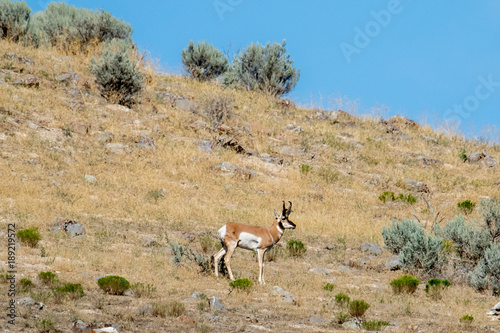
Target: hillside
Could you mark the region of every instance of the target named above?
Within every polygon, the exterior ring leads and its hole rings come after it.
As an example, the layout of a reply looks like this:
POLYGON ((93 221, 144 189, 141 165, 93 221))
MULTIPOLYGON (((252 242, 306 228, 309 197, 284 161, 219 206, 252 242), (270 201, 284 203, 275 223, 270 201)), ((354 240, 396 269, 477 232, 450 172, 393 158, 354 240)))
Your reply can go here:
MULTIPOLYGON (((18 304, 16 326, 2 322, 2 328, 14 332, 50 331, 68 332, 78 319, 88 324, 100 322, 119 325, 121 332, 249 332, 294 331, 315 332, 348 331, 334 319, 343 309, 334 303, 333 295, 342 292, 370 303, 366 319, 394 322, 383 331, 406 332, 412 324, 421 332, 500 331, 499 322, 492 322, 485 312, 499 301, 489 293, 478 293, 457 278, 440 301, 426 296, 423 283, 415 295, 394 295, 389 284, 403 272, 390 270, 384 265, 393 254, 384 249, 380 256, 360 251, 361 243, 370 242, 383 246, 382 227, 391 224, 391 220, 412 217, 406 205, 396 202, 382 202, 378 197, 384 192, 412 194, 418 199, 422 185, 428 187, 434 207, 443 206, 448 220, 458 213, 457 203, 468 199, 477 203, 482 197, 500 197, 500 169, 485 159, 478 163, 463 163, 459 156, 462 148, 469 154, 485 152, 500 161, 500 147, 437 132, 400 116, 384 120, 360 117, 341 111, 326 111, 297 106, 255 92, 226 89, 215 83, 201 83, 187 78, 156 73, 151 63, 140 62, 148 82, 139 104, 131 108, 108 103, 99 94, 89 67, 92 56, 59 54, 55 49, 29 48, 0 39, 0 208, 2 253, 8 246, 7 225, 14 222, 16 230, 38 226, 42 239, 34 249, 20 243, 16 248, 17 281, 28 277, 36 286, 24 292, 18 284, 16 299, 30 296, 45 305, 43 310, 18 304), (175 264, 176 246, 181 245, 206 258, 218 251, 217 229, 229 221, 269 227, 273 221, 273 209, 280 210, 283 200, 294 203, 290 218, 298 227, 286 233, 265 267, 267 285, 256 285, 248 292, 230 291, 227 278, 201 272, 194 260, 184 258, 175 264), (108 275, 121 275, 132 283, 150 284, 152 291, 124 296, 107 295, 100 290, 96 278, 108 275), (61 281, 81 283, 86 295, 79 299, 55 298, 37 277, 42 271, 54 271, 61 281), (152 315, 142 307, 176 301, 185 304, 184 317, 152 315), (189 298, 195 291, 221 298, 228 311, 214 311, 189 298), (83 224, 86 235, 71 238, 56 229, 65 218, 83 224), (308 250, 302 257, 289 256, 285 248, 288 240, 301 240, 308 250), (275 284, 296 296, 293 305, 271 295, 275 284), (465 313, 475 317, 470 328, 458 321, 465 313), (335 284, 334 292, 322 290, 326 282, 335 284), (214 120, 222 114, 225 120, 221 125, 214 120)), ((257 281, 258 266, 255 254, 237 248, 232 265, 236 277, 257 281)), ((413 207, 418 217, 425 218, 425 204, 421 199, 413 207)), ((8 294, 8 283, 1 283, 1 295, 8 294)), ((8 308, 2 296, 1 307, 8 308)), ((474 210, 471 219, 480 215, 474 210)))

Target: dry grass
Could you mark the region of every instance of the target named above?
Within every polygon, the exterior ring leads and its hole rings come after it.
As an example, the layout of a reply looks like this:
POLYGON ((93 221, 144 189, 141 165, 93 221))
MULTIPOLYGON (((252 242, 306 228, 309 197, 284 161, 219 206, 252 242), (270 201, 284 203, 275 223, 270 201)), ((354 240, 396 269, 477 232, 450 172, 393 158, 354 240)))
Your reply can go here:
MULTIPOLYGON (((238 135, 238 140, 245 148, 284 157, 284 166, 279 166, 227 150, 201 151, 194 145, 197 139, 212 139, 214 131, 193 129, 190 125, 196 119, 208 120, 202 115, 179 110, 154 96, 159 91, 180 95, 201 105, 213 96, 229 96, 228 91, 213 83, 199 83, 184 77, 157 75, 148 67, 148 85, 140 104, 130 112, 109 107, 98 94, 88 69, 91 56, 64 57, 52 50, 26 48, 0 40, 0 49, 32 58, 37 64, 25 67, 21 75, 3 68, 6 84, 0 84, 0 108, 0 127, 0 217, 3 223, 16 223, 17 230, 38 226, 43 237, 37 248, 22 247, 17 251, 18 277, 34 277, 41 271, 57 271, 62 280, 82 284, 87 296, 58 304, 49 296, 46 301, 54 326, 67 329, 75 319, 117 323, 126 331, 257 331, 265 329, 287 331, 328 331, 340 329, 336 324, 322 325, 309 323, 309 317, 314 316, 330 319, 341 311, 322 287, 327 281, 335 284, 335 293, 344 292, 354 299, 363 299, 371 305, 365 316, 368 320, 399 321, 400 325, 385 330, 405 331, 409 324, 417 324, 428 331, 460 332, 459 318, 468 313, 476 318, 469 331, 480 331, 484 325, 495 327, 485 316, 486 309, 496 303, 494 298, 461 285, 450 286, 442 300, 433 302, 420 287, 415 295, 394 295, 388 283, 401 274, 384 270, 384 258, 368 258, 357 249, 366 240, 382 245, 381 228, 395 218, 409 217, 409 212, 403 207, 385 205, 377 199, 383 191, 408 192, 401 187, 406 177, 426 182, 433 192, 436 204, 449 200, 449 217, 457 213, 456 203, 467 199, 477 202, 481 196, 500 196, 499 168, 487 169, 462 163, 458 157, 461 146, 469 152, 485 150, 499 160, 500 148, 434 132, 428 127, 418 129, 402 128, 413 140, 405 140, 389 133, 375 120, 354 118, 354 127, 314 119, 316 111, 304 108, 282 109, 275 100, 256 92, 230 91, 234 114, 225 122, 233 128, 251 128, 251 134, 238 135), (272 224, 272 210, 280 207, 282 200, 292 201, 295 208, 291 218, 298 226, 295 231, 287 231, 282 243, 292 239, 300 240, 309 247, 304 257, 295 259, 278 252, 275 262, 266 263, 266 286, 255 285, 249 293, 229 293, 228 280, 198 273, 199 267, 186 259, 176 266, 165 249, 171 241, 186 244, 200 253, 211 246, 198 241, 204 234, 214 239, 218 228, 229 221, 260 225, 272 224), (230 311, 216 322, 193 304, 186 304, 186 316, 194 319, 194 324, 171 317, 138 316, 135 311, 138 305, 183 300, 194 291, 221 297, 230 311), (132 282, 155 286, 155 293, 141 298, 105 295, 98 288, 95 277, 110 274, 122 276, 132 282), (88 232, 84 239, 69 239, 48 229, 55 217, 66 217, 81 222, 88 232), (222 160, 255 170, 258 175, 250 180, 221 176, 211 168, 222 160), (122 154, 111 153, 97 138, 102 132, 113 132, 113 142, 127 144, 130 149, 122 154), (297 305, 286 305, 269 296, 273 284, 289 290, 297 297, 297 305), (28 72, 43 78, 39 89, 14 86, 10 81, 28 72), (67 86, 53 79, 64 72, 75 72, 82 80, 67 86), (155 142, 156 148, 143 149, 132 146, 137 136, 146 136, 155 142), (419 152, 444 163, 436 166, 424 166, 413 156, 419 152), (305 153, 289 157, 280 153, 282 146, 305 148, 305 153), (326 267, 334 272, 322 277, 309 272, 312 267, 326 267), (140 240, 145 237, 152 238, 159 246, 144 249, 140 240), (299 134, 284 129, 289 122, 299 125, 305 130, 299 134), (165 196, 153 201, 148 193, 165 188, 165 196), (78 133, 78 122, 91 125, 88 133, 78 133), (307 164, 313 169, 307 174, 300 173, 299 164, 307 164), (421 135, 434 136, 440 144, 428 143, 421 135), (351 274, 338 270, 339 265, 351 265, 351 274), (84 175, 94 175, 98 180, 92 183, 85 180, 84 175), (70 100, 77 100, 80 106, 72 109, 70 100), (361 257, 367 260, 366 266, 356 264, 361 257), (195 234, 195 240, 188 240, 185 233, 195 234), (71 96, 70 89, 78 89, 81 93, 71 96), (41 256, 41 246, 47 255, 41 256)), ((257 279, 257 264, 254 254, 237 250, 232 265, 237 278, 257 279)), ((36 326, 32 310, 19 308, 18 326, 36 326)), ((0 69, 8 65, 0 53, 0 69)), ((34 288, 36 293, 47 292, 41 285, 34 288)), ((6 295, 6 284, 0 284, 1 293, 6 295)), ((6 238, 1 237, 0 244, 6 249, 6 238)))

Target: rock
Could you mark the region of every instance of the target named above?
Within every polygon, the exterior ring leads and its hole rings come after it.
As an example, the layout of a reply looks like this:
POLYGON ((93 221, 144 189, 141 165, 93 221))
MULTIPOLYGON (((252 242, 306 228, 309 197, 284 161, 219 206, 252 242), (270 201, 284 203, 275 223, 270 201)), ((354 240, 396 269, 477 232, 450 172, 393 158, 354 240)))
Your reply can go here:
POLYGON ((91 124, 87 122, 81 121, 74 121, 69 124, 69 128, 71 132, 79 134, 88 134, 91 127, 91 124))
POLYGON ((21 63, 28 65, 33 65, 35 64, 34 60, 33 60, 30 58, 22 56, 18 56, 17 54, 13 53, 6 53, 4 56, 5 59, 10 60, 15 60, 21 63))
POLYGON ((27 306, 31 305, 36 304, 36 302, 33 298, 29 297, 25 297, 18 300, 17 303, 18 304, 22 306, 27 306))
POLYGON ((73 73, 63 73, 65 74, 61 74, 55 77, 56 81, 61 82, 66 82, 66 83, 71 80, 75 77, 75 74, 73 73))
POLYGON ((212 168, 215 170, 219 170, 225 173, 233 173, 241 171, 241 169, 233 163, 229 162, 225 161, 227 162, 223 162, 219 163, 212 168))
POLYGON ((154 316, 154 311, 151 304, 145 304, 138 306, 135 311, 138 315, 143 316, 149 315, 150 316, 154 316))
POLYGON ((343 265, 339 265, 341 266, 338 266, 337 270, 348 273, 352 273, 352 270, 348 267, 343 265))
POLYGON ((500 302, 496 304, 492 309, 487 312, 487 315, 492 316, 500 316, 500 302))
POLYGON ((393 255, 395 256, 390 257, 388 261, 385 263, 385 267, 386 267, 392 271, 395 271, 400 269, 401 267, 401 263, 398 256, 397 255, 393 255))
POLYGON ((97 138, 97 141, 101 143, 108 143, 112 142, 114 138, 114 134, 110 132, 106 132, 99 134, 97 138))
POLYGON ((150 238, 142 238, 141 240, 143 248, 144 247, 153 247, 158 245, 158 243, 150 238))
POLYGON ((191 122, 189 126, 194 129, 196 130, 200 130, 207 129, 210 127, 207 123, 201 120, 198 120, 191 122))
POLYGON ((79 321, 73 322, 72 327, 72 331, 75 332, 79 333, 88 332, 90 328, 88 324, 87 324, 81 320, 77 320, 79 321))
POLYGON ((438 140, 435 138, 428 136, 423 135, 422 138, 425 140, 434 144, 438 144, 438 140))
POLYGON ((280 101, 280 106, 285 109, 294 108, 295 108, 295 106, 294 102, 289 99, 284 99, 280 101))
POLYGON ((311 272, 317 274, 328 275, 332 272, 328 269, 320 267, 316 267, 309 270, 311 272))
POLYGON ((420 125, 416 122, 405 117, 397 115, 395 115, 387 120, 387 123, 400 126, 403 126, 415 128, 420 128, 420 125))
POLYGON ((342 327, 353 330, 359 330, 361 326, 361 323, 360 319, 356 318, 354 318, 350 320, 343 323, 342 326, 342 327))
POLYGON ((290 292, 285 290, 278 286, 274 286, 272 289, 272 291, 271 295, 277 297, 282 301, 286 303, 295 304, 295 296, 290 292))
POLYGON ((106 150, 111 153, 116 154, 122 154, 128 151, 128 146, 120 143, 107 143, 106 146, 106 150))
POLYGON ((406 185, 408 190, 411 191, 421 193, 429 193, 429 189, 427 185, 423 182, 410 179, 404 179, 404 181, 406 185))
POLYGON ((41 79, 33 75, 27 75, 18 79, 13 82, 14 86, 15 85, 23 86, 29 88, 35 87, 33 88, 39 88, 40 84, 42 81, 41 79))
POLYGON ((293 157, 299 157, 303 155, 304 154, 304 150, 303 149, 287 146, 282 146, 280 147, 279 148, 279 152, 281 155, 293 157))
POLYGON ((381 247, 375 244, 371 243, 363 243, 360 248, 362 252, 366 252, 369 254, 374 255, 378 255, 382 254, 382 250, 381 247))
POLYGON ((206 299, 207 297, 204 293, 198 292, 193 292, 193 293, 190 297, 190 298, 201 299, 206 299))
POLYGON ((488 155, 484 152, 480 152, 482 153, 472 153, 467 156, 467 161, 471 164, 480 164, 484 166, 489 168, 493 167, 497 165, 497 163, 492 156, 488 155))
POLYGON ((324 324, 328 323, 328 320, 327 320, 323 318, 317 317, 310 317, 310 322, 316 324, 324 324))
POLYGON ((105 106, 105 107, 111 111, 120 112, 130 112, 131 110, 131 109, 125 106, 118 104, 109 104, 105 106))
POLYGON ((175 100, 174 104, 176 109, 187 111, 195 113, 198 111, 198 106, 197 104, 193 102, 182 98, 179 98, 175 100))
POLYGON ((196 140, 195 144, 199 150, 206 151, 212 151, 212 145, 211 141, 207 140, 197 139, 199 140, 196 140))
POLYGON ((75 237, 85 235, 86 231, 82 224, 73 221, 69 221, 68 223, 64 225, 62 230, 66 232, 66 234, 70 237, 75 237))
POLYGON ((135 138, 134 142, 134 146, 140 148, 146 148, 155 147, 155 144, 153 140, 149 138, 143 136, 139 136, 135 138))
POLYGON ((266 153, 262 153, 261 155, 260 153, 260 158, 265 162, 280 165, 282 165, 284 160, 281 158, 277 157, 273 157, 266 153))
POLYGON ((222 299, 214 296, 210 296, 212 297, 209 297, 209 302, 210 308, 214 311, 226 311, 226 308, 223 302, 222 303, 222 299))
POLYGON ((93 328, 92 333, 119 333, 119 332, 116 328, 112 327, 104 327, 106 328, 102 328, 94 329, 93 328))
POLYGON ((86 181, 92 183, 96 182, 97 180, 97 178, 96 177, 92 175, 86 175, 88 174, 84 175, 85 182, 86 181))
POLYGON ((294 123, 290 123, 285 126, 286 131, 287 130, 293 132, 299 133, 304 131, 302 127, 297 125, 294 123))
POLYGON ((228 149, 232 149, 238 153, 246 154, 246 150, 241 146, 235 138, 231 137, 228 137, 220 136, 215 139, 215 144, 223 147, 228 149))
POLYGON ((55 180, 52 180, 48 183, 52 186, 61 186, 61 183, 60 182, 55 180))

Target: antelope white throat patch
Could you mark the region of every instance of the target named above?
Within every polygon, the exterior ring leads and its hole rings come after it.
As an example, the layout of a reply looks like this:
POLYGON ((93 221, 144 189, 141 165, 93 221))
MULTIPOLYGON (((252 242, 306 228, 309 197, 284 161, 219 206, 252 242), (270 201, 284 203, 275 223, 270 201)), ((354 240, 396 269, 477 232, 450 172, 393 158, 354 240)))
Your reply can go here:
POLYGON ((224 238, 226 234, 226 225, 225 225, 219 229, 218 232, 219 237, 221 241, 224 241, 224 238))
POLYGON ((238 245, 240 247, 248 250, 252 250, 256 251, 261 242, 261 238, 249 233, 245 232, 241 232, 239 236, 239 240, 238 245))

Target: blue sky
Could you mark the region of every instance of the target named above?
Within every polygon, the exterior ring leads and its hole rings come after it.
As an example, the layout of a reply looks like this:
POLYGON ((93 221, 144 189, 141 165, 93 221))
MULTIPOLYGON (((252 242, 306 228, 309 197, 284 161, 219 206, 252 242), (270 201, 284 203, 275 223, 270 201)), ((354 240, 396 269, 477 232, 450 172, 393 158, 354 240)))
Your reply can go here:
MULTIPOLYGON (((168 72, 183 73, 179 53, 191 41, 207 41, 227 53, 234 54, 252 42, 264 43, 286 39, 289 53, 301 71, 301 78, 297 86, 287 97, 303 105, 332 109, 342 108, 352 112, 355 106, 358 114, 373 114, 387 117, 397 114, 440 128, 446 123, 459 124, 459 130, 469 136, 481 136, 500 142, 500 2, 495 0, 470 1, 390 0, 355 1, 325 0, 321 1, 253 0, 185 0, 181 1, 153 0, 138 1, 130 0, 71 0, 65 2, 80 7, 106 10, 130 23, 134 31, 134 39, 141 49, 149 51, 152 57, 159 60, 162 68, 168 72)), ((26 0, 33 11, 43 10, 50 1, 26 0)))

